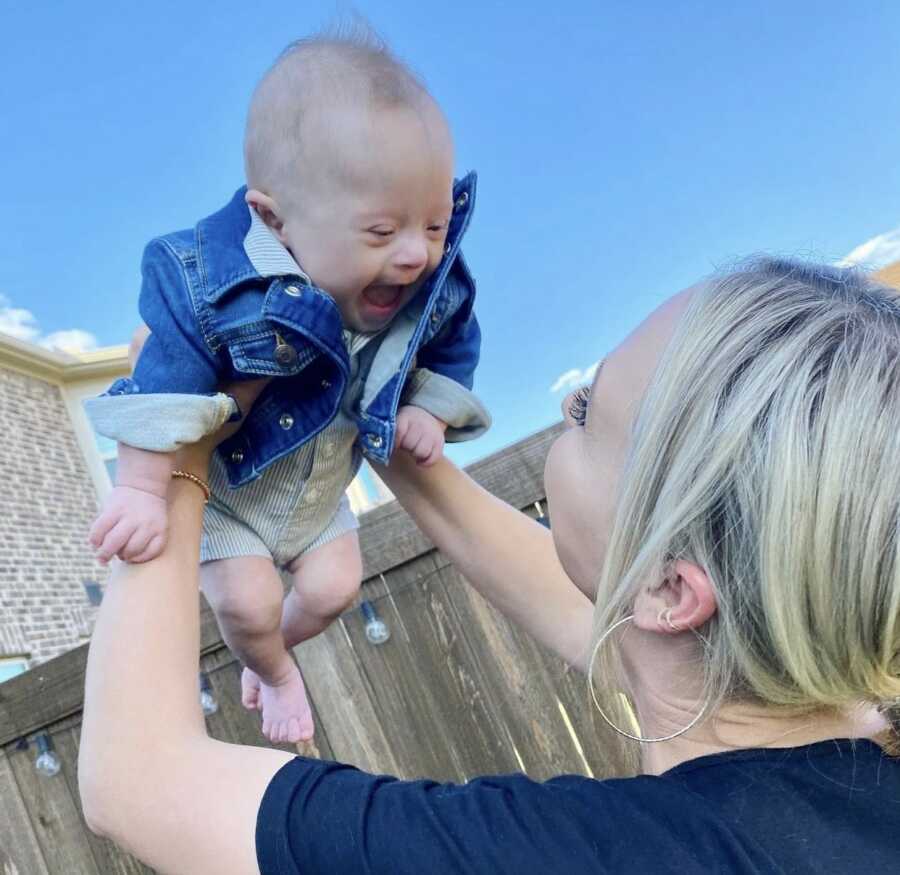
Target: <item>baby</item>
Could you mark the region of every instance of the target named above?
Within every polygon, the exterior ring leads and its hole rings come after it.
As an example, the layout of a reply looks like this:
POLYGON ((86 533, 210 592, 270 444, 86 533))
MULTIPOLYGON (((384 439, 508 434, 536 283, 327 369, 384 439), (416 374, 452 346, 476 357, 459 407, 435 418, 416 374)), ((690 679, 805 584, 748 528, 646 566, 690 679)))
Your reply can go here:
POLYGON ((97 431, 120 442, 116 483, 89 535, 100 559, 144 562, 159 554, 166 539, 166 498, 176 450, 242 415, 233 399, 217 390, 227 381, 271 378, 237 433, 220 445, 211 466, 201 554, 201 585, 230 648, 243 661, 242 702, 262 711, 263 733, 273 742, 298 742, 313 736, 312 717, 302 678, 288 650, 320 632, 353 602, 363 576, 355 520, 344 494, 365 455, 384 464, 395 446, 410 452, 424 465, 438 460, 446 440, 468 440, 487 430, 490 416, 470 390, 481 341, 473 310, 474 284, 459 250, 474 204, 474 174, 453 185, 453 145, 445 117, 421 83, 374 37, 314 37, 289 46, 258 86, 251 101, 245 137, 246 186, 222 209, 190 229, 153 240, 144 252, 140 312, 150 331, 131 378, 116 381, 105 394, 88 402, 87 409, 97 431), (279 568, 291 575, 292 587, 284 602, 279 568))

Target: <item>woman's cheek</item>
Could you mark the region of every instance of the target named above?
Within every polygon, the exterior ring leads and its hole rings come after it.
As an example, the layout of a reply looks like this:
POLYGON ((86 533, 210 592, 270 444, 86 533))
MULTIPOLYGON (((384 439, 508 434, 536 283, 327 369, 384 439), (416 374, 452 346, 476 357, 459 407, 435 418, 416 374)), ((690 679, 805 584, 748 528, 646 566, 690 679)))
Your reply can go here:
POLYGON ((576 585, 592 599, 595 592, 599 572, 598 541, 596 526, 596 510, 591 499, 597 499, 586 486, 584 456, 578 443, 584 438, 574 427, 559 437, 552 446, 545 464, 545 486, 555 548, 563 568, 576 585))

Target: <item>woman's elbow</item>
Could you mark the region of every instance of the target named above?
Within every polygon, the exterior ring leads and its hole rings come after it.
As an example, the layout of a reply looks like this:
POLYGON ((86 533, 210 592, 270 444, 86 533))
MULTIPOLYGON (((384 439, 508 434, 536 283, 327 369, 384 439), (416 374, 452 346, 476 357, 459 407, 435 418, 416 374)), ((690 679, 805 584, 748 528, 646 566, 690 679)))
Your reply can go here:
POLYGON ((107 802, 104 798, 102 782, 86 774, 84 769, 79 768, 78 787, 83 818, 86 825, 91 832, 98 836, 106 838, 112 838, 113 828, 109 815, 107 802))
POLYGON ((130 800, 126 788, 122 787, 118 777, 120 770, 116 770, 109 761, 98 754, 91 754, 88 747, 83 746, 79 752, 78 771, 78 788, 83 818, 88 829, 96 835, 113 840, 119 844, 124 844, 122 831, 130 819, 127 805, 130 800))

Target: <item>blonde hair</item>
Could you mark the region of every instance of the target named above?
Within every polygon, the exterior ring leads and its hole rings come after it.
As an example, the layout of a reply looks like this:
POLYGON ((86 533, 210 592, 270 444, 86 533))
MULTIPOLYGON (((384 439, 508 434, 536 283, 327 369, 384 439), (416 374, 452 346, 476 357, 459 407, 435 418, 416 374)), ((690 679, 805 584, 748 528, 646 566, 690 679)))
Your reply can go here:
MULTIPOLYGON (((803 711, 893 700, 900 696, 900 397, 900 308, 893 292, 850 270, 763 257, 711 281, 697 290, 663 355, 636 417, 613 528, 597 595, 595 636, 629 613, 640 585, 662 579, 667 563, 684 557, 705 570, 716 592, 718 611, 700 632, 707 641, 702 667, 711 712, 725 700, 749 700, 803 711)), ((592 672, 600 680, 622 670, 615 647, 603 647, 592 672)))
POLYGON ((289 44, 257 85, 251 100, 245 131, 244 148, 245 171, 249 187, 271 194, 295 187, 299 161, 310 138, 328 136, 328 126, 321 119, 333 106, 349 104, 377 110, 399 106, 417 106, 424 100, 433 102, 423 84, 410 69, 395 57, 383 39, 360 16, 353 20, 289 44))

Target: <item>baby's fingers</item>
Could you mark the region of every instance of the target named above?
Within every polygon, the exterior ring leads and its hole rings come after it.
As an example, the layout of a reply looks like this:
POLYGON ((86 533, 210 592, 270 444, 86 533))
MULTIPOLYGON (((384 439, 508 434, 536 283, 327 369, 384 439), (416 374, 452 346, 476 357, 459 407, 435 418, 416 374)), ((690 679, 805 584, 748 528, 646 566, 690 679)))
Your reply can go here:
POLYGON ((424 467, 428 467, 436 463, 441 458, 443 449, 443 441, 436 439, 430 448, 430 450, 425 458, 419 460, 419 464, 424 467))
POLYGON ((133 533, 134 529, 134 525, 124 519, 120 519, 116 524, 106 535, 101 544, 97 549, 97 559, 103 564, 107 564, 124 546, 128 541, 133 533))
POLYGON ((149 542, 142 552, 130 559, 130 562, 137 564, 149 561, 160 555, 165 547, 166 537, 165 533, 161 533, 152 536, 149 542))
POLYGON ((406 432, 401 447, 413 453, 422 439, 423 435, 422 429, 418 423, 411 422, 406 432))
POLYGON ((145 524, 137 527, 121 550, 117 552, 118 557, 124 561, 131 562, 135 562, 135 557, 144 552, 148 545, 154 534, 154 530, 145 524))
POLYGON ((118 520, 119 516, 118 512, 109 511, 105 511, 95 520, 90 529, 88 535, 88 541, 95 550, 99 549, 109 531, 111 530, 118 520))

